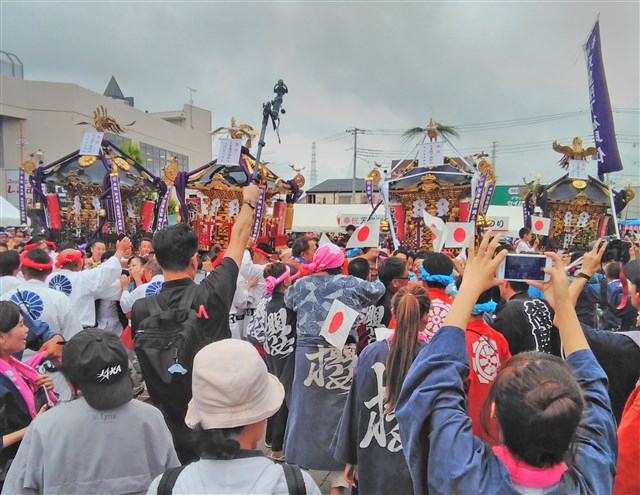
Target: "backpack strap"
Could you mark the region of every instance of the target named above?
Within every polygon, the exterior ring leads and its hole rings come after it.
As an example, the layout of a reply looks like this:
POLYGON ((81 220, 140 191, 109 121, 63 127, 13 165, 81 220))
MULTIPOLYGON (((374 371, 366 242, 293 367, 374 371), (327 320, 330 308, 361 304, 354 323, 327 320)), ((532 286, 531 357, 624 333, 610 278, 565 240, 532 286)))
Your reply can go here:
POLYGON ((154 294, 143 298, 147 305, 147 309, 150 315, 158 314, 162 312, 163 310, 158 301, 158 294, 154 294))
POLYGON ((301 470, 299 466, 283 462, 282 467, 284 472, 289 494, 290 495, 306 495, 306 488, 301 470))
POLYGON ((179 309, 187 310, 192 308, 194 302, 197 294, 198 285, 194 283, 194 284, 188 286, 185 291, 182 298, 178 308, 179 309))
POLYGON ((163 473, 157 488, 157 495, 171 495, 174 486, 179 476, 186 466, 186 465, 176 467, 172 468, 163 473))

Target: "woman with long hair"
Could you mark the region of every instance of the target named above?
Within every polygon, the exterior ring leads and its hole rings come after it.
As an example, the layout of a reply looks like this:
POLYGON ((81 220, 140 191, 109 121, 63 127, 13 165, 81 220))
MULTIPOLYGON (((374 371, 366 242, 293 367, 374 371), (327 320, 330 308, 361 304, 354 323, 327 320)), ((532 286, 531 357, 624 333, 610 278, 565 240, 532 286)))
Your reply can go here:
POLYGON ((429 316, 430 300, 426 290, 419 286, 407 286, 398 290, 392 300, 392 310, 397 324, 395 332, 389 339, 373 343, 366 347, 360 356, 354 372, 353 381, 338 430, 334 439, 336 458, 347 464, 344 477, 350 486, 358 489, 360 494, 414 493, 410 475, 404 456, 395 414, 395 409, 403 383, 415 358, 425 344, 418 340, 429 316))
MULTIPOLYGON (((616 429, 607 392, 607 377, 590 349, 576 315, 574 291, 570 291, 561 258, 554 253, 546 253, 553 261, 553 268, 544 270, 552 277, 549 283, 529 282, 541 289, 555 313, 555 320, 567 358, 566 362, 556 356, 539 352, 521 353, 509 360, 498 374, 487 400, 490 413, 497 421, 502 445, 492 447, 474 436, 470 418, 467 412, 464 385, 470 366, 464 329, 480 294, 501 282, 495 279, 495 272, 508 253, 503 251, 494 256, 499 238, 489 242, 488 235, 476 250, 472 241, 462 284, 442 327, 414 363, 405 381, 397 407, 397 414, 403 446, 416 493, 443 494, 479 493, 528 494, 603 494, 612 492, 616 468, 617 448, 616 429)), ((588 274, 595 272, 603 251, 587 253, 582 269, 588 274)))
POLYGON ((13 354, 19 353, 25 350, 28 330, 24 323, 24 317, 19 307, 11 301, 0 301, 0 433, 2 437, 2 449, 0 453, 0 489, 7 472, 9 463, 14 457, 30 423, 36 416, 47 409, 49 401, 55 402, 56 398, 52 391, 53 383, 51 377, 39 374, 36 370, 14 358, 13 354), (43 386, 46 390, 45 398, 35 392, 43 386))

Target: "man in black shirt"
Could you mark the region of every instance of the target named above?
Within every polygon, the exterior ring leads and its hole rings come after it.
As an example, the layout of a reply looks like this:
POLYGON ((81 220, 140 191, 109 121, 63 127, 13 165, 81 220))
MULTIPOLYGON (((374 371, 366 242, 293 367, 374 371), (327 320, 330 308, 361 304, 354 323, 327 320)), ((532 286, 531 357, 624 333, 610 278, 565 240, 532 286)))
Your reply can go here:
POLYGON ((553 325, 554 313, 546 301, 529 296, 528 291, 529 285, 524 282, 504 281, 499 286, 502 297, 507 301, 498 312, 492 326, 504 335, 509 344, 510 351, 512 355, 522 352, 531 351, 538 351, 560 356, 560 344, 559 333, 553 325))
MULTIPOLYGON (((243 199, 240 213, 236 216, 230 240, 222 262, 196 287, 194 280, 198 267, 198 235, 184 223, 161 230, 154 236, 153 245, 155 256, 163 271, 164 277, 164 284, 157 296, 157 301, 161 308, 177 308, 187 291, 191 292, 195 286, 195 297, 191 307, 201 315, 197 320, 209 341, 217 341, 231 337, 228 315, 235 291, 240 266, 253 223, 253 216, 259 195, 259 188, 253 184, 243 189, 243 199)), ((176 450, 182 463, 199 458, 191 444, 191 433, 184 422, 188 402, 191 398, 190 386, 188 390, 183 390, 179 397, 167 397, 150 392, 150 398, 162 411, 173 436, 176 450)), ((141 322, 150 316, 151 312, 144 298, 135 302, 132 311, 131 326, 134 338, 141 322)))

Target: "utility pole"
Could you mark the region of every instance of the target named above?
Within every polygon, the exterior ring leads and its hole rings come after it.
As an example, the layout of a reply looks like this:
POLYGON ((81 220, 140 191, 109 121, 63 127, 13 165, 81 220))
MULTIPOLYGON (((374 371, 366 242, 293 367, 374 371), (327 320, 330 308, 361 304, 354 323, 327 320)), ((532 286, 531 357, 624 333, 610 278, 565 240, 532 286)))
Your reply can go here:
POLYGON ((189 87, 187 87, 190 93, 189 106, 190 104, 190 127, 193 128, 193 121, 192 117, 193 103, 194 103, 193 98, 193 93, 197 92, 197 90, 189 87))
POLYGON ((493 141, 492 146, 492 153, 491 160, 493 167, 494 173, 496 173, 496 149, 497 141, 493 141))
POLYGON ((356 174, 357 152, 357 135, 360 133, 364 134, 365 131, 356 127, 352 128, 345 131, 354 135, 353 157, 353 168, 352 191, 352 204, 356 204, 356 174))
POLYGON ((317 175, 316 152, 316 144, 314 141, 312 144, 312 156, 311 161, 310 180, 311 186, 312 188, 316 186, 317 184, 317 175))

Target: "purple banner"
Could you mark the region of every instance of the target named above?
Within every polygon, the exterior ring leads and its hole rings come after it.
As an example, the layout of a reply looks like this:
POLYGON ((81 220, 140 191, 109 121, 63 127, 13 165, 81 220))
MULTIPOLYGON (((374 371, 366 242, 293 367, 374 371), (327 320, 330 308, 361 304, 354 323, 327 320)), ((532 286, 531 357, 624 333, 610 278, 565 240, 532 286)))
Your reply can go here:
POLYGON ((366 179, 365 182, 367 198, 368 198, 368 203, 373 206, 373 180, 371 179, 366 179))
POLYGON ((483 190, 484 190, 488 174, 487 172, 482 174, 481 179, 477 187, 476 192, 471 211, 469 217, 469 222, 475 222, 481 207, 483 190))
POLYGON ((21 224, 27 224, 26 198, 25 182, 26 178, 25 175, 25 171, 21 168, 19 171, 19 200, 20 220, 21 224))
POLYGON ((482 216, 486 216, 489 207, 495 190, 495 185, 496 185, 495 181, 488 185, 486 193, 483 204, 481 210, 481 214, 482 216))
POLYGON ((530 224, 530 220, 531 212, 529 208, 529 205, 530 197, 532 193, 529 193, 525 198, 522 205, 523 213, 523 227, 529 228, 530 224))
POLYGON ((598 151, 598 176, 602 179, 605 173, 617 172, 623 169, 616 140, 613 117, 604 69, 602 56, 598 19, 584 47, 588 73, 590 106, 592 119, 592 123, 595 145, 598 151))
POLYGON ((260 190, 260 196, 256 207, 254 223, 252 233, 252 238, 254 242, 255 242, 259 234, 260 226, 263 214, 264 206, 265 192, 265 188, 261 187, 260 190))
POLYGON ((125 233, 125 225, 122 204, 121 196, 119 186, 119 178, 117 173, 110 175, 111 185, 111 189, 112 201, 116 223, 116 233, 125 233))
POLYGON ((168 203, 172 193, 173 185, 170 185, 167 190, 160 204, 160 207, 158 213, 158 218, 156 227, 156 231, 162 230, 167 221, 167 213, 168 203))

